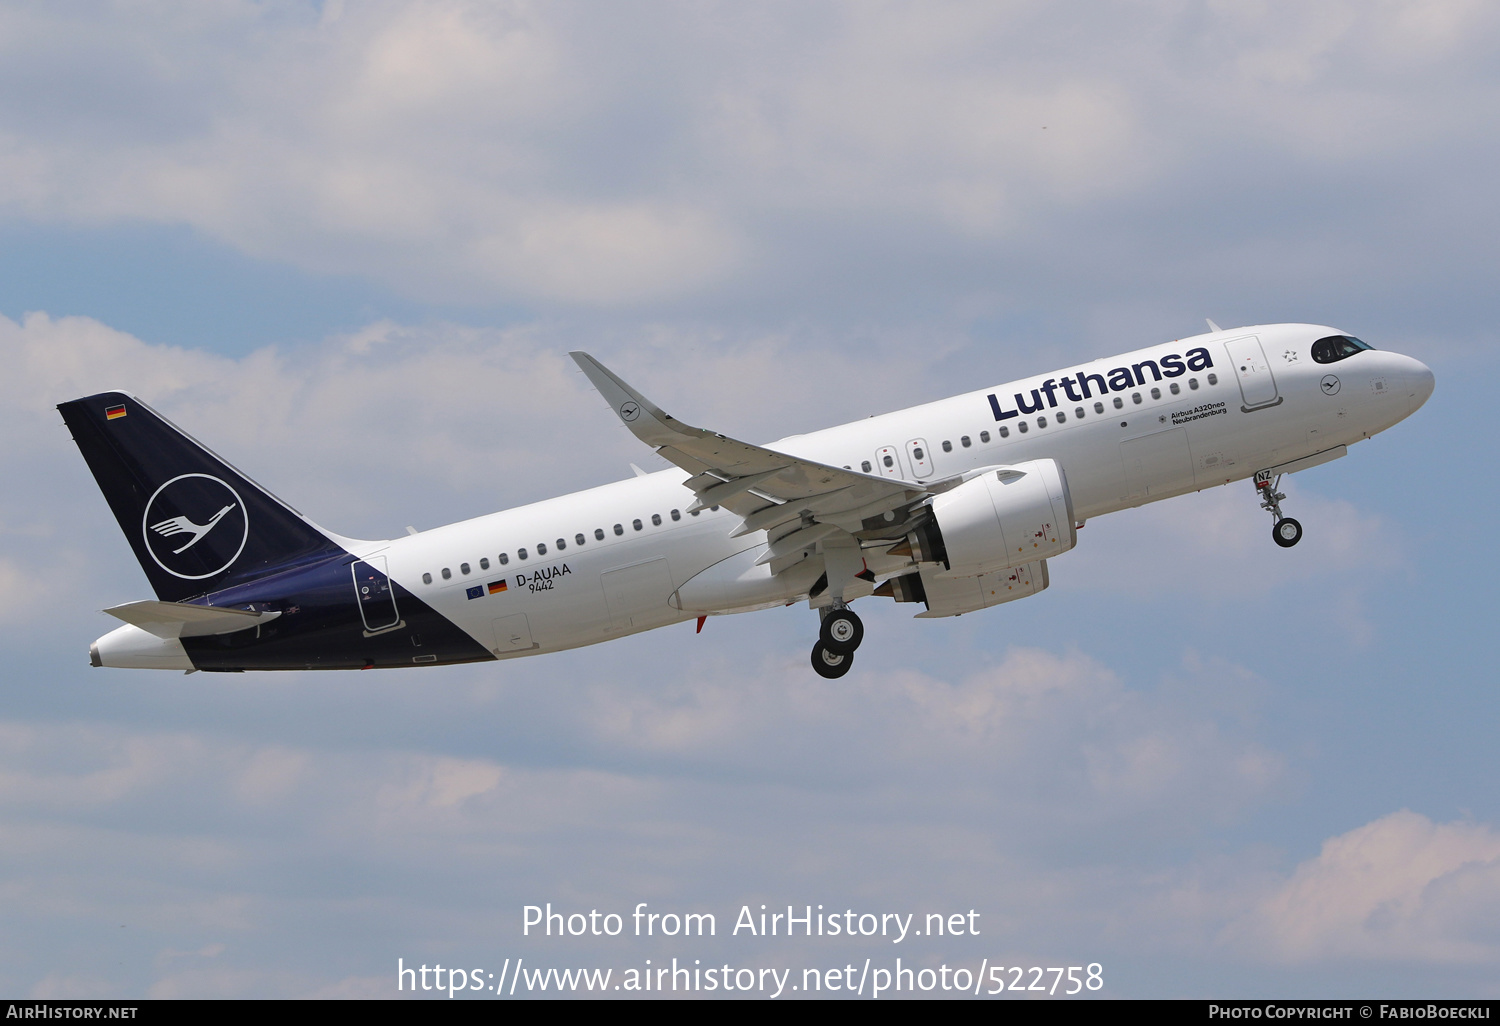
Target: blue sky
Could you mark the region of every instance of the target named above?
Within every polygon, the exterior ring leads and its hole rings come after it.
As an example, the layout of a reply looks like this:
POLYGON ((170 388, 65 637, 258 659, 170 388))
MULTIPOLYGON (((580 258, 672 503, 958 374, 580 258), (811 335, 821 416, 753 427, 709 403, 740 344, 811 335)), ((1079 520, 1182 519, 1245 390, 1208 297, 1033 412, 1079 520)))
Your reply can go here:
POLYGON ((0 6, 0 395, 6 488, 0 495, 0 993, 41 996, 391 995, 396 960, 496 967, 506 958, 618 967, 680 957, 797 967, 892 956, 875 942, 756 941, 722 935, 742 904, 813 904, 895 912, 982 910, 985 934, 900 949, 918 963, 1103 964, 1110 996, 1495 995, 1500 915, 1500 810, 1491 645, 1495 556, 1489 383, 1496 376, 1495 13, 1482 3, 1112 4, 1065 12, 1045 4, 517 5, 379 3, 0 6), (1413 418, 1287 487, 1307 539, 1280 551, 1246 483, 1091 521, 1040 597, 953 621, 914 621, 889 602, 861 610, 870 632, 854 673, 829 683, 805 668, 814 617, 796 608, 713 620, 532 661, 385 674, 183 675, 89 669, 86 646, 112 623, 97 610, 149 591, 52 406, 105 387, 128 387, 319 522, 350 536, 385 537, 616 479, 657 461, 616 424, 565 354, 585 347, 673 411, 742 438, 771 439, 1202 330, 1204 316, 1228 324, 1302 320, 1332 324, 1433 366, 1438 391, 1413 418), (543 942, 519 936, 523 904, 716 912, 722 936, 698 942, 543 942))

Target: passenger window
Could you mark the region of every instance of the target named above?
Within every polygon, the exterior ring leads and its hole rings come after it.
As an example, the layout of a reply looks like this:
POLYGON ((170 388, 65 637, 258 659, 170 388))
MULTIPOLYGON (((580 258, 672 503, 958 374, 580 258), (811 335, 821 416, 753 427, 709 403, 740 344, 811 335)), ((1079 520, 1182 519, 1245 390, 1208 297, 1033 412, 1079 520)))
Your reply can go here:
POLYGON ((643 527, 642 521, 638 519, 634 519, 632 522, 632 526, 635 531, 641 531, 643 527))
POLYGON ((1075 411, 1075 417, 1081 419, 1085 416, 1085 412, 1084 408, 1080 406, 1075 411))
POLYGON ((953 448, 951 441, 945 439, 942 443, 942 450, 946 453, 951 453, 953 448))
POLYGON ((446 567, 442 569, 441 574, 442 578, 445 580, 451 579, 452 575, 451 569, 446 567))
POLYGON ((558 551, 565 551, 566 547, 566 541, 563 537, 556 539, 556 547, 558 551))
POLYGON ((479 562, 480 568, 482 570, 488 570, 490 566, 490 562, 488 557, 482 557, 479 562))
POLYGON ((1131 398, 1134 404, 1139 404, 1142 402, 1142 398, 1141 393, 1137 392, 1132 394, 1131 398))
POLYGON ((1190 378, 1188 383, 1191 390, 1197 390, 1199 387, 1198 380, 1194 377, 1195 378, 1190 378))
POLYGON ((971 440, 969 436, 965 435, 966 436, 961 436, 960 443, 962 447, 966 448, 971 447, 971 440))
POLYGON ((432 575, 429 573, 424 573, 422 576, 423 583, 429 585, 432 583, 432 575))
POLYGON ((1096 414, 1100 414, 1104 413, 1105 408, 1102 402, 1094 402, 1094 409, 1096 414))
POLYGON ((987 430, 980 432, 980 439, 982 443, 990 443, 991 437, 987 430))
POLYGON ((883 457, 883 463, 886 468, 890 468, 894 466, 893 457, 888 454, 883 457))
POLYGON ((651 517, 651 521, 654 526, 661 526, 662 522, 662 517, 658 514, 653 514, 651 517))
POLYGON ((680 521, 681 517, 680 511, 677 509, 672 509, 670 513, 671 520, 675 522, 680 521))
POLYGON ((1113 404, 1116 409, 1120 409, 1123 408, 1124 403, 1122 398, 1118 396, 1113 397, 1113 404))
POLYGON ((710 507, 710 511, 714 512, 718 511, 720 507, 717 505, 713 505, 715 506, 710 507))
POLYGON ((1151 396, 1153 400, 1159 400, 1161 397, 1161 393, 1159 387, 1153 387, 1151 390, 1151 396))
POLYGON ((920 461, 924 459, 924 451, 922 447, 918 446, 912 450, 912 455, 915 460, 920 461))
POLYGON ((1169 387, 1171 394, 1176 395, 1180 393, 1180 385, 1176 382, 1172 382, 1169 387))
POLYGON ((1029 428, 1027 422, 1023 420, 1019 422, 1017 426, 1019 431, 1023 434, 1028 432, 1029 428))
POLYGON ((613 533, 617 536, 623 535, 624 531, 623 526, 618 523, 613 526, 613 533))
POLYGON ((700 515, 702 511, 697 509, 689 511, 691 516, 696 517, 700 515))
POLYGON ((603 529, 595 529, 594 533, 595 539, 602 542, 605 538, 605 533, 603 529))
POLYGON ((575 534, 575 543, 580 546, 584 545, 586 542, 586 536, 581 533, 575 534))
POLYGON ((526 548, 522 547, 518 549, 518 558, 523 561, 528 559, 528 553, 526 548))
POLYGON ((998 432, 1000 437, 1005 438, 1009 436, 1009 430, 1007 426, 1003 425, 998 428, 998 432))
POLYGON ((538 543, 536 548, 538 556, 544 556, 547 552, 547 548, 545 543, 538 543))
POLYGON ((1217 384, 1218 380, 1216 373, 1209 373, 1207 376, 1207 383, 1211 386, 1217 384))
POLYGON ((862 472, 869 473, 873 470, 870 461, 866 460, 861 462, 862 472))
POLYGON ((1058 423, 1061 424, 1066 422, 1066 414, 1060 410, 1055 416, 1058 423))
POLYGON ((498 559, 498 561, 501 566, 507 565, 509 561, 509 557, 507 553, 500 553, 498 559))
POLYGON ((1037 424, 1039 428, 1045 428, 1047 425, 1047 419, 1044 415, 1037 418, 1037 424))
POLYGON ((465 575, 469 574, 471 571, 470 564, 465 562, 460 564, 460 572, 465 575))

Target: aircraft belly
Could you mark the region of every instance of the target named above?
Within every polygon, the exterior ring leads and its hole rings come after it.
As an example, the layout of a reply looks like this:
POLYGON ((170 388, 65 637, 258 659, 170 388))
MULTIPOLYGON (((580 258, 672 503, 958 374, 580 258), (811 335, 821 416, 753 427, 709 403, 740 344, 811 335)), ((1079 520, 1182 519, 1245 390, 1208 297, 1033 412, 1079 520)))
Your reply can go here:
POLYGON ((772 574, 770 565, 755 563, 767 548, 763 543, 749 547, 705 569, 683 584, 674 597, 677 607, 686 613, 699 614, 739 611, 781 604, 794 599, 807 590, 817 575, 808 578, 802 563, 778 575, 772 574))

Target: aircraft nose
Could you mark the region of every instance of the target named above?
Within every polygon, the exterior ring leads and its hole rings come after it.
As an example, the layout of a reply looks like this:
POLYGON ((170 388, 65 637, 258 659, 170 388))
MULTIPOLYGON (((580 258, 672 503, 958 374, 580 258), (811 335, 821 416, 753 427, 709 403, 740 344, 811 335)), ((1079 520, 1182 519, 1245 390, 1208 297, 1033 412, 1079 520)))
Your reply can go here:
POLYGON ((1435 379, 1431 370, 1424 364, 1417 360, 1408 358, 1410 365, 1408 372, 1409 393, 1412 404, 1411 409, 1414 411, 1424 405, 1433 392, 1435 385, 1435 379))

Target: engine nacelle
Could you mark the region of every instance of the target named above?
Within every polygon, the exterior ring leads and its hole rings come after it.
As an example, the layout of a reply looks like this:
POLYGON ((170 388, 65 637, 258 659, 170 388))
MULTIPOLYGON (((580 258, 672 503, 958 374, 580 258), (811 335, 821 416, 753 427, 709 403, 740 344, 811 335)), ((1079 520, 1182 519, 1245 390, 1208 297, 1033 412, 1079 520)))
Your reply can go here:
POLYGON ((891 579, 875 589, 874 594, 894 598, 896 602, 923 602, 927 611, 916 614, 918 618, 934 618, 960 615, 1029 596, 1046 589, 1050 583, 1045 560, 1020 566, 964 578, 950 576, 939 568, 932 567, 891 579))
POLYGON ((1050 558, 1074 548, 1077 538, 1071 499, 1063 470, 1054 459, 1042 459, 989 470, 931 500, 932 519, 910 537, 913 555, 920 561, 943 563, 943 577, 973 577, 1050 558))

